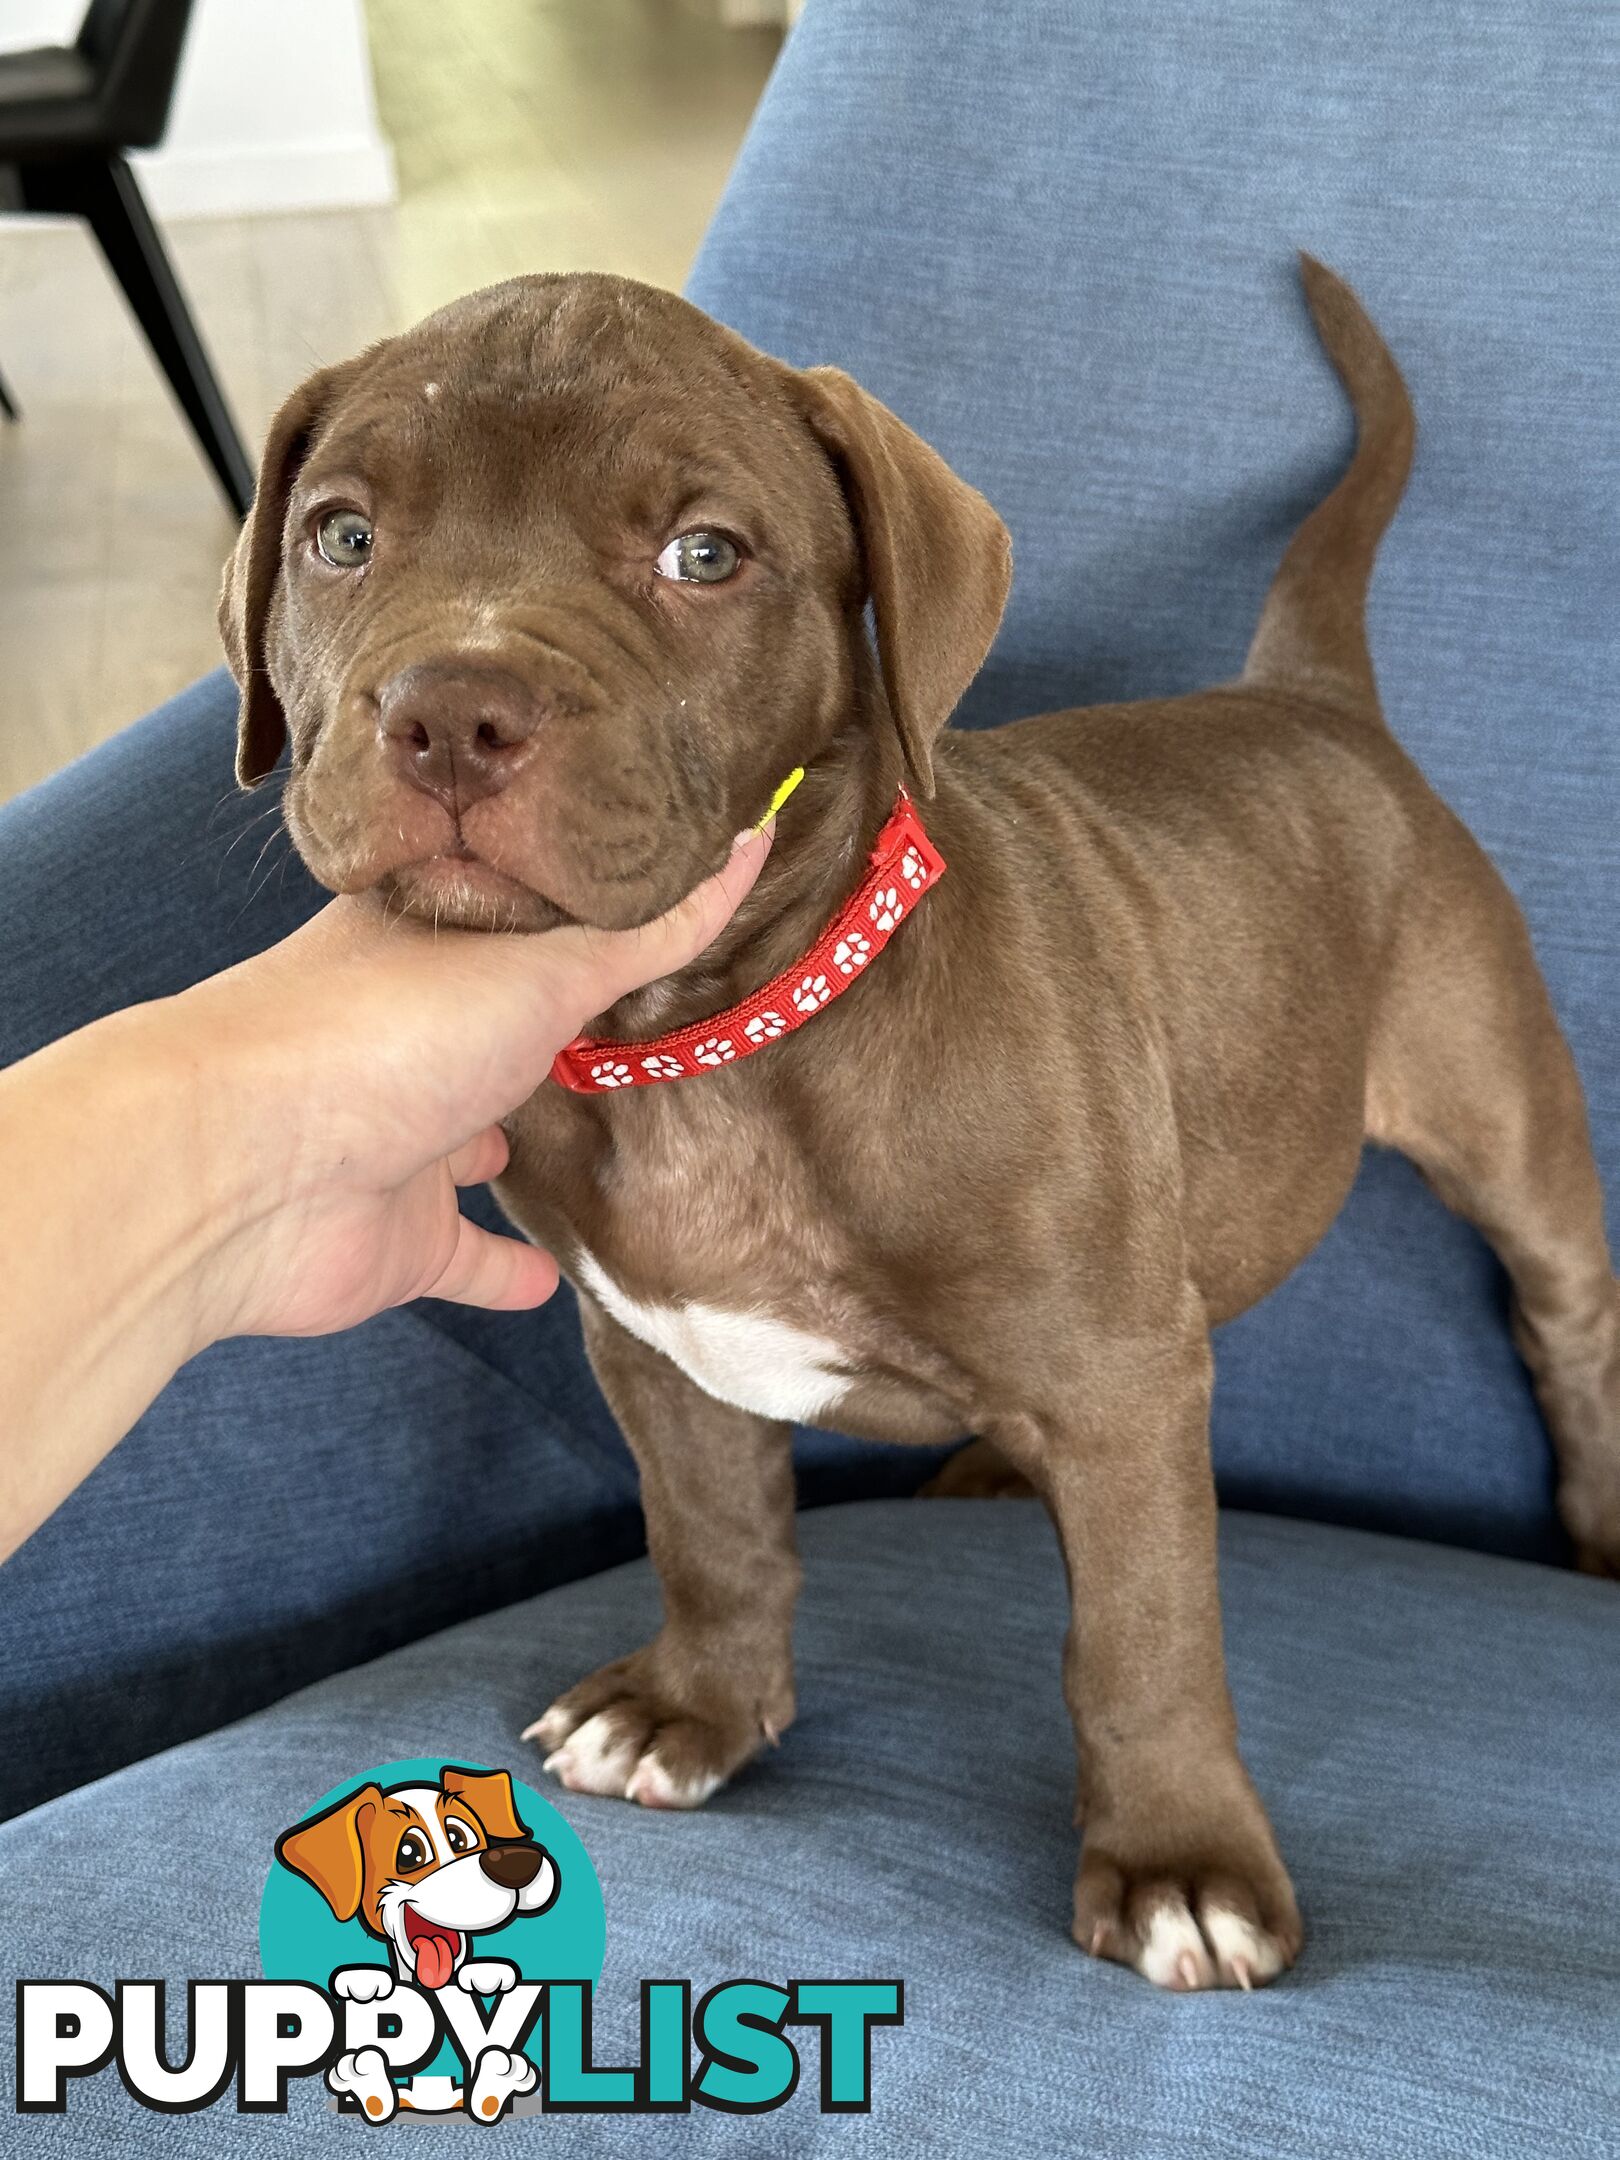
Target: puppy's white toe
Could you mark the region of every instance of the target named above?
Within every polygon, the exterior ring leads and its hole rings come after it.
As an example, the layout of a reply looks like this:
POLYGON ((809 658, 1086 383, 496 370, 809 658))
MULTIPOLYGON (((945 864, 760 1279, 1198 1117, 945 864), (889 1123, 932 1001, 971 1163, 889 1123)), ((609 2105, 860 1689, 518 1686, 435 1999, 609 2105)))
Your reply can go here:
POLYGON ((1227 1908, 1210 1903, 1201 1913, 1203 1933, 1214 1953, 1222 1982, 1244 1988, 1266 1984, 1282 1970, 1281 1948, 1246 1919, 1227 1908))
POLYGON ((569 1726, 569 1715, 558 1705, 554 1705, 524 1729, 520 1737, 524 1742, 533 1741, 549 1749, 555 1747, 566 1737, 569 1726))
POLYGON ((544 1769, 555 1776, 569 1790, 611 1797, 624 1797, 636 1759, 635 1744, 617 1731, 610 1713, 600 1713, 583 1724, 545 1760, 544 1769))
POLYGON ((626 1797, 645 1807, 656 1809, 692 1809, 700 1806, 725 1782, 718 1773, 704 1772, 678 1780, 659 1759, 655 1751, 649 1750, 637 1763, 626 1790, 626 1797))
POLYGON ((1184 1992, 1215 1986, 1217 1976, 1198 1923, 1184 1902, 1176 1898, 1157 1907, 1149 1921, 1136 1962, 1138 1971, 1155 1985, 1174 1991, 1184 1992))

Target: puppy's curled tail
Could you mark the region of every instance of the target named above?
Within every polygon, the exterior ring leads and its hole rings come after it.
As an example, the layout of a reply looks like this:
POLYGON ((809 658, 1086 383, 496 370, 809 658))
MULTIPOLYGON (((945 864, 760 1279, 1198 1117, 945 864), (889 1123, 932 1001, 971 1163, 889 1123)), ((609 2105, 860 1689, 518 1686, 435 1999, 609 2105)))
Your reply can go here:
POLYGON ((1265 601, 1243 672, 1245 681, 1350 694, 1377 709, 1376 683, 1365 636, 1365 602, 1377 547, 1402 495, 1411 463, 1416 424, 1405 384, 1385 343, 1350 286, 1306 252, 1300 258, 1303 285, 1318 333, 1349 395, 1357 423, 1357 444, 1351 463, 1338 484, 1301 525, 1289 544, 1265 601))

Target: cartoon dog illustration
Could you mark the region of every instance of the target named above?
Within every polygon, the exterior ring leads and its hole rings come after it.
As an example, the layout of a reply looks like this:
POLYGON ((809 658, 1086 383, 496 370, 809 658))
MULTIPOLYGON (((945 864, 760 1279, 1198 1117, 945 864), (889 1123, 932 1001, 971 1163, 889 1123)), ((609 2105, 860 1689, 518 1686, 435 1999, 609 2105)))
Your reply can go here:
MULTIPOLYGON (((482 1772, 446 1765, 437 1784, 405 1783, 383 1789, 372 1783, 280 1835, 277 1858, 312 1884, 341 1922, 358 1918, 368 1933, 388 1944, 392 1967, 347 1967, 333 1974, 333 1992, 355 2001, 380 2001, 401 1981, 434 1992, 455 1984, 471 1995, 500 1995, 518 1982, 518 1967, 505 1960, 471 1958, 472 1936, 501 1927, 517 1915, 538 1915, 553 1905, 560 1887, 557 1867, 517 1815, 512 1779, 505 1771, 482 1772)), ((461 2107, 464 2095, 447 2077, 419 2077, 396 2089, 380 2049, 366 2048, 343 2055, 326 2075, 332 2091, 352 2093, 373 2122, 389 2118, 398 2106, 435 2113, 461 2107)), ((491 2121, 537 2081, 534 2066, 522 2055, 491 2047, 478 2056, 466 2105, 479 2120, 491 2121)))

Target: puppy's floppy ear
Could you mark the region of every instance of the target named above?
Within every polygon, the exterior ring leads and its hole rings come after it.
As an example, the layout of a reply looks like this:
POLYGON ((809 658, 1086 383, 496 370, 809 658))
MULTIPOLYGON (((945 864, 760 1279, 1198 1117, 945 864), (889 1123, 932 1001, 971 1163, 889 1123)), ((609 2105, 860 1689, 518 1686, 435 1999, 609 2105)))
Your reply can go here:
POLYGON ((262 455, 253 504, 225 570, 217 618, 227 660, 240 692, 236 771, 239 784, 248 789, 264 779, 275 766, 287 734, 285 716, 267 671, 266 636, 269 614, 281 568, 283 532, 290 489, 305 458, 314 429, 353 363, 317 371, 284 402, 271 424, 262 455))
POLYGON ((795 397, 839 474, 855 523, 876 624, 883 682, 918 793, 932 793, 932 744, 982 664, 1000 623, 1011 580, 1011 536, 987 499, 961 479, 933 449, 847 375, 832 367, 800 371, 793 379, 795 397))
POLYGON ((285 1831, 275 1844, 278 1859, 313 1885, 340 1921, 350 1921, 359 1910, 364 1886, 364 1851, 361 1836, 373 1811, 381 1806, 383 1795, 373 1782, 314 1818, 285 1831))
POLYGON ((441 1782, 445 1792, 465 1801, 484 1828, 491 1841, 498 1843, 529 1839, 530 1833, 517 1814, 512 1777, 504 1770, 483 1773, 446 1765, 442 1770, 441 1782))

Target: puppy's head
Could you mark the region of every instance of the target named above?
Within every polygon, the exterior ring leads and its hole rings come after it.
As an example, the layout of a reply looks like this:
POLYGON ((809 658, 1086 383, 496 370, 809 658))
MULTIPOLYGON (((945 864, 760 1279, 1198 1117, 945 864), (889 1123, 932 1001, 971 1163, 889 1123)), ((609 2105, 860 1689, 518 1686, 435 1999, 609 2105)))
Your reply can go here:
POLYGON ((275 1847, 282 1862, 313 1885, 340 1921, 358 1918, 369 1933, 391 1943, 400 1969, 428 1988, 444 1987, 466 1958, 472 1935, 500 1927, 519 1913, 539 1914, 555 1900, 560 1884, 553 1860, 532 1838, 518 1816, 510 1774, 444 1767, 438 1785, 367 1786, 283 1834, 275 1847))
POLYGON ((850 723, 897 732, 914 787, 931 787, 931 744, 989 649, 1008 590, 1008 536, 990 506, 891 414, 835 369, 793 370, 767 358, 676 297, 615 278, 525 277, 457 302, 405 334, 306 381, 276 416, 264 451, 255 506, 226 574, 220 626, 241 694, 238 777, 253 785, 292 741, 287 820, 310 869, 334 891, 378 890, 406 911, 482 927, 543 928, 567 918, 626 928, 657 915, 723 862, 733 833, 758 818, 784 771, 814 761, 850 723), (878 632, 878 678, 870 668, 863 614, 869 602, 878 632))

